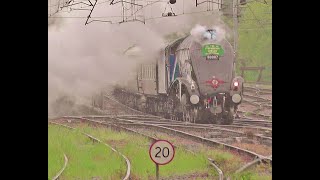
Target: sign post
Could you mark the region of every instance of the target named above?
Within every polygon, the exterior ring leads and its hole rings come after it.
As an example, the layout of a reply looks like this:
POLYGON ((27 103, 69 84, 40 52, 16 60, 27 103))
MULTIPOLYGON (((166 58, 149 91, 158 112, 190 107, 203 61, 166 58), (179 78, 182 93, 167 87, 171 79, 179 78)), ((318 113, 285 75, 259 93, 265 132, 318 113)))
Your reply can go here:
POLYGON ((173 146, 169 141, 163 140, 157 140, 150 146, 149 153, 151 160, 155 163, 156 167, 156 179, 158 180, 159 178, 159 165, 165 165, 169 163, 173 160, 175 154, 175 150, 173 146))
POLYGON ((156 180, 159 180, 159 166, 156 162, 156 180))

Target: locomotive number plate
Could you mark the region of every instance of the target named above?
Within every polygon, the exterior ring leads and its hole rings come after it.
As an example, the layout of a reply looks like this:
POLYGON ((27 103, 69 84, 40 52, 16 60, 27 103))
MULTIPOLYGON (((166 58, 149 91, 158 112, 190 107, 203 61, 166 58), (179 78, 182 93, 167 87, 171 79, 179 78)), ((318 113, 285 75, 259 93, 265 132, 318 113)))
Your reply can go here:
POLYGON ((205 59, 210 60, 219 60, 219 56, 217 55, 209 55, 205 57, 207 58, 205 59))

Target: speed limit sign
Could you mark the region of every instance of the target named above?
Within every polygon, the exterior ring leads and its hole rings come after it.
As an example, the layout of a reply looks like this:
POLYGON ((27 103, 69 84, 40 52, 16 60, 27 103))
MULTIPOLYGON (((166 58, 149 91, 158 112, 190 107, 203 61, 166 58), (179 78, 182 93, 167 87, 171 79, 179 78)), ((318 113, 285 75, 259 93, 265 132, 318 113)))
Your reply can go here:
POLYGON ((158 165, 163 165, 167 164, 173 160, 175 154, 175 150, 172 144, 169 142, 165 140, 157 140, 157 141, 153 143, 150 147, 149 152, 150 157, 154 163, 155 163, 158 165))

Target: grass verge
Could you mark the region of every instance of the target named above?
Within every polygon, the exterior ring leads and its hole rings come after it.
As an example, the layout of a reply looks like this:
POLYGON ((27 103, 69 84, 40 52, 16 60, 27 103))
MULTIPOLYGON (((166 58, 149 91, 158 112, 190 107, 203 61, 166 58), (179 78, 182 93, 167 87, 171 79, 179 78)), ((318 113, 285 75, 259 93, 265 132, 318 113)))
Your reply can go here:
POLYGON ((51 179, 63 166, 64 161, 63 154, 64 152, 66 154, 69 160, 66 168, 61 177, 61 179, 90 179, 94 178, 107 179, 120 179, 125 176, 126 168, 126 164, 124 159, 116 153, 109 148, 102 144, 98 143, 94 143, 87 137, 77 131, 72 131, 65 128, 53 125, 48 125, 48 173, 49 171, 48 177, 51 179))
MULTIPOLYGON (((108 128, 96 128, 90 127, 86 125, 81 125, 80 129, 99 138, 105 142, 112 144, 116 148, 121 152, 128 157, 132 165, 132 175, 133 179, 153 179, 155 175, 155 165, 151 160, 148 153, 151 142, 146 138, 142 136, 134 135, 124 132, 117 132, 112 130, 108 128)), ((164 166, 160 166, 160 176, 165 178, 168 177, 174 177, 191 174, 202 174, 207 173, 209 177, 213 174, 215 170, 210 166, 205 154, 200 154, 194 155, 180 148, 176 148, 175 157, 172 162, 164 166)))

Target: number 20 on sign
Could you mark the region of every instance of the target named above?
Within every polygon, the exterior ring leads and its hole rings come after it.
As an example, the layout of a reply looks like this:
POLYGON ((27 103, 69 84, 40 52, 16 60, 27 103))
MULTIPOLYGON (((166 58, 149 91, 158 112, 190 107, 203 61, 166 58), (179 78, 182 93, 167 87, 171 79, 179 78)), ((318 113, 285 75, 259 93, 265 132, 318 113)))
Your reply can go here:
POLYGON ((159 165, 165 165, 169 163, 173 160, 175 154, 175 150, 172 144, 169 142, 165 140, 157 140, 150 146, 149 153, 151 159, 156 165, 156 176, 158 180, 159 178, 159 165))

